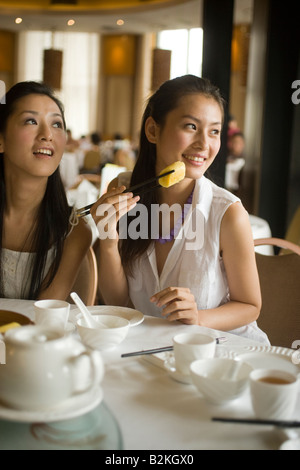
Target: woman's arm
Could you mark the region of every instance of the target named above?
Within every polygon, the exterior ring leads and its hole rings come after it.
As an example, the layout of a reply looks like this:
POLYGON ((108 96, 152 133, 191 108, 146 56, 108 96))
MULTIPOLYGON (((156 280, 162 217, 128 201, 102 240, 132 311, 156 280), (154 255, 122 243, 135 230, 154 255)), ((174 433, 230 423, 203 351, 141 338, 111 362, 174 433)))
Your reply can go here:
POLYGON ((221 225, 220 242, 221 251, 228 282, 230 297, 230 301, 218 308, 207 311, 199 311, 199 316, 200 324, 203 324, 224 330, 231 330, 248 324, 256 320, 259 316, 261 308, 261 295, 259 279, 256 263, 252 231, 248 214, 240 203, 235 203, 230 206, 225 214, 221 225))
POLYGON ((163 314, 167 316, 169 321, 179 320, 188 324, 196 324, 225 331, 234 329, 250 323, 258 318, 261 307, 261 298, 259 280, 256 265, 253 239, 248 214, 240 203, 235 203, 230 206, 226 212, 221 223, 220 246, 229 286, 230 300, 229 302, 217 308, 205 310, 198 310, 193 294, 186 288, 170 287, 152 297, 152 301, 158 303, 158 306, 165 306, 163 314))
POLYGON ((78 225, 74 227, 72 231, 65 240, 61 261, 57 272, 50 286, 41 291, 38 299, 58 299, 63 300, 67 299, 71 291, 79 271, 81 263, 87 252, 92 242, 92 235, 90 227, 83 219, 80 219, 78 225))
POLYGON ((129 299, 128 286, 127 281, 122 264, 118 246, 119 238, 117 230, 117 224, 121 217, 136 205, 139 197, 133 197, 132 193, 123 193, 125 186, 115 189, 109 189, 107 193, 103 195, 91 209, 91 213, 94 219, 98 229, 100 242, 99 247, 98 269, 99 273, 99 288, 103 299, 106 304, 111 305, 127 306, 129 299))

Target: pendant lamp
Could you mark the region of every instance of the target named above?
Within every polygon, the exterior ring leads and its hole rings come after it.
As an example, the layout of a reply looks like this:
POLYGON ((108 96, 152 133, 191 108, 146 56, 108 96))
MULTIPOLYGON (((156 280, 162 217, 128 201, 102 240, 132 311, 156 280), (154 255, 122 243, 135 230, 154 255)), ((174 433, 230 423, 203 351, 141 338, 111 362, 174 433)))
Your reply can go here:
POLYGON ((44 83, 54 89, 59 90, 61 89, 62 66, 63 52, 60 50, 50 49, 46 49, 48 50, 44 50, 43 65, 43 79, 44 83))

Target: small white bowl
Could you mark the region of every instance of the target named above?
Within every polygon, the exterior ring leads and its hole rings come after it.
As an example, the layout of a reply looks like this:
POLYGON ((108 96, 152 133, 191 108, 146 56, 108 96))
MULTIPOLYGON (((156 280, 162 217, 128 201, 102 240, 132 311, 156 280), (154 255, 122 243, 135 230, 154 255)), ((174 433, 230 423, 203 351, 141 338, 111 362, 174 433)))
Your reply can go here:
POLYGON ((250 364, 226 358, 211 358, 209 359, 200 359, 193 362, 190 367, 192 381, 202 395, 210 402, 216 404, 221 404, 235 399, 242 394, 248 385, 249 381, 249 374, 253 369, 250 364))
POLYGON ((100 321, 107 326, 103 328, 99 322, 99 328, 90 328, 86 326, 82 318, 77 321, 77 328, 82 341, 85 345, 93 349, 100 350, 106 350, 115 348, 118 345, 126 338, 130 327, 130 322, 125 318, 109 315, 93 315, 94 319, 100 321))

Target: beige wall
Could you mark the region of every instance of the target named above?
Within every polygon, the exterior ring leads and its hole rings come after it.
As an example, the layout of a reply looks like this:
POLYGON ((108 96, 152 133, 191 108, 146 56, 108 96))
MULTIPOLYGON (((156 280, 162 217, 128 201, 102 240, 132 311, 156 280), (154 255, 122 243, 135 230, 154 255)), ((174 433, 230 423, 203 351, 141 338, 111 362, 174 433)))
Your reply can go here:
POLYGON ((4 82, 7 90, 12 86, 14 78, 15 64, 15 34, 10 32, 4 31, 0 31, 0 80, 4 82))
POLYGON ((110 36, 100 37, 102 60, 100 60, 99 81, 99 94, 98 127, 104 139, 112 137, 116 132, 137 142, 141 119, 146 101, 150 94, 151 90, 152 64, 153 34, 147 34, 142 36, 133 36, 134 40, 134 48, 132 41, 124 41, 124 37, 120 36, 118 37, 112 36, 113 42, 110 36), (120 60, 119 69, 114 62, 114 57, 120 60), (122 47, 128 62, 123 61, 122 47), (114 55, 112 50, 113 46, 117 49, 118 53, 114 55))

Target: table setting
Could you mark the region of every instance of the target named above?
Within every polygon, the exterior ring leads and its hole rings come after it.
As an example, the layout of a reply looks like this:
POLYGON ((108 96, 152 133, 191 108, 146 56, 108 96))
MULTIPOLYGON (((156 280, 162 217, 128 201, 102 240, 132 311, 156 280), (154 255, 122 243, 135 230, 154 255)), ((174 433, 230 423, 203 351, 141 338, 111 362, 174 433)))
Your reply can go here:
MULTIPOLYGON (((68 306, 69 314, 62 328, 63 334, 53 342, 63 344, 64 355, 56 353, 56 368, 45 370, 49 374, 63 367, 65 356, 79 355, 71 360, 79 366, 74 373, 82 392, 65 400, 61 397, 53 408, 36 410, 36 401, 21 409, 3 403, 4 392, 1 386, 1 373, 8 364, 0 364, 0 448, 45 448, 137 450, 271 450, 297 448, 299 441, 300 402, 299 389, 300 360, 297 350, 265 345, 233 334, 194 325, 186 325, 147 315, 134 309, 110 306, 86 307, 92 320, 99 323, 92 328, 85 325, 86 329, 101 330, 106 336, 113 330, 126 329, 121 338, 93 343, 79 332, 86 316, 79 303, 68 306), (270 395, 276 406, 269 409, 263 398, 270 395), (90 387, 84 382, 94 375, 94 381, 90 387)), ((2 339, 16 337, 19 343, 25 331, 38 331, 40 338, 48 334, 41 320, 37 320, 35 301, 0 299, 0 332, 2 312, 12 312, 27 319, 20 328, 14 328, 3 334, 2 339)), ((27 347, 26 352, 35 371, 39 369, 40 360, 34 359, 33 350, 27 347)), ((55 379, 61 383, 65 380, 65 389, 69 390, 69 382, 63 376, 55 379)), ((49 393, 47 401, 53 399, 54 392, 49 393)), ((18 324, 18 315, 10 319, 18 324)), ((27 384, 25 372, 21 382, 27 384)), ((27 387, 34 396, 32 385, 27 387)), ((24 402, 19 392, 19 402, 24 402)), ((20 355, 14 366, 19 365, 20 355)), ((11 346, 7 342, 6 352, 11 346)), ((35 384, 39 380, 36 372, 35 384)), ((49 392, 44 390, 42 396, 49 392)))

